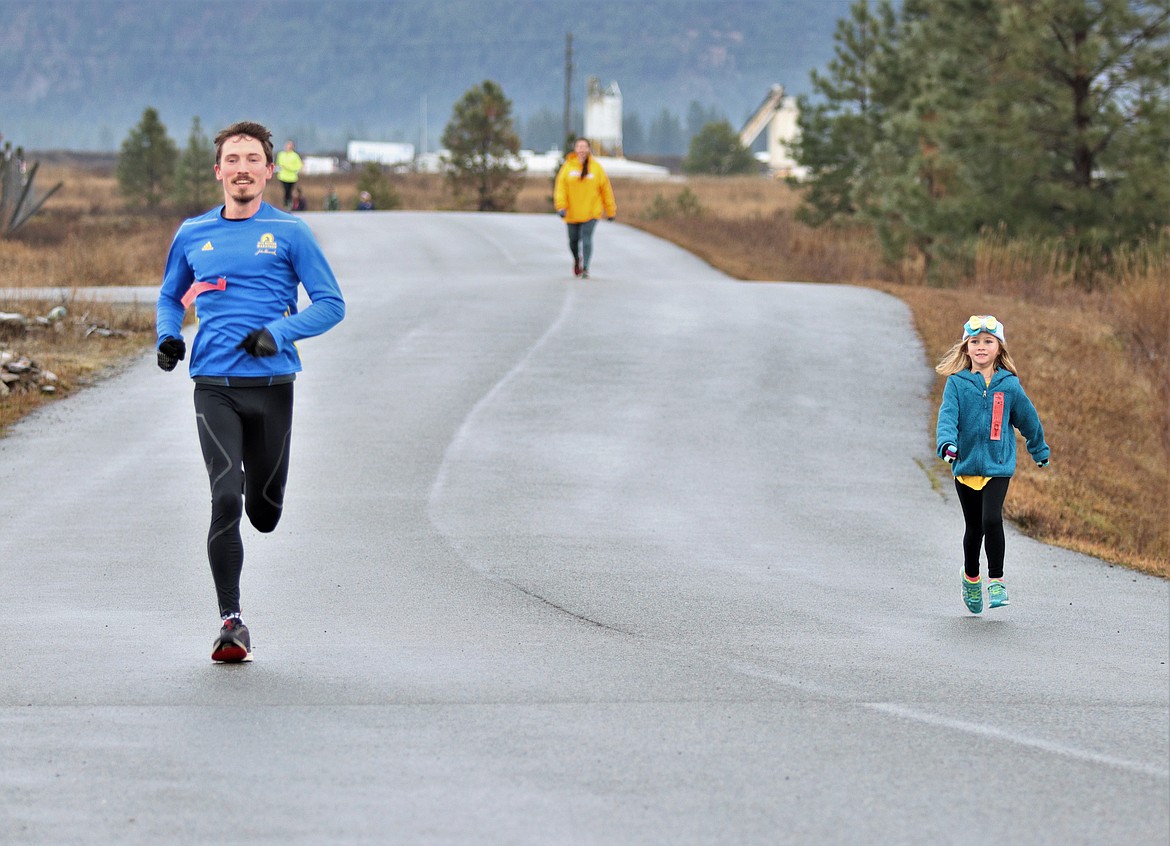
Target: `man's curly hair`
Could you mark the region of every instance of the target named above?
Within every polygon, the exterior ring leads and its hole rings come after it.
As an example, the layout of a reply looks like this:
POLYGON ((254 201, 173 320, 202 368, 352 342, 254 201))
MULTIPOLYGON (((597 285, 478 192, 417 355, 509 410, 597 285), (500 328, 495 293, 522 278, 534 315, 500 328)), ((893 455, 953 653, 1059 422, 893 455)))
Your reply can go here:
POLYGON ((216 165, 220 163, 223 143, 229 139, 241 136, 253 138, 261 143, 266 157, 266 164, 274 163, 271 131, 261 124, 249 121, 240 121, 229 126, 220 131, 215 138, 216 156, 216 165))

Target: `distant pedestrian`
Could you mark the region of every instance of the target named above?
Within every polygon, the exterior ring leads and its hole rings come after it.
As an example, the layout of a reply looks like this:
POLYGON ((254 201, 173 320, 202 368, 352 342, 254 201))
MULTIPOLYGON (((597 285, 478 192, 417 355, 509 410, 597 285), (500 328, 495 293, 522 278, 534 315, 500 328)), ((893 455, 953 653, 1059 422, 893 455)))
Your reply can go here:
POLYGON ((593 233, 598 220, 603 216, 610 221, 615 220, 617 208, 611 184, 603 168, 592 156, 588 140, 580 138, 575 141, 574 151, 567 156, 556 177, 554 191, 554 208, 567 224, 570 251, 573 257, 573 271, 576 276, 588 279, 593 247, 593 233))
POLYGON ((340 210, 341 204, 340 198, 335 186, 330 185, 327 191, 323 208, 327 211, 335 211, 340 210))
POLYGON ((361 190, 356 208, 358 210, 374 210, 374 206, 370 192, 361 190))
POLYGON ((277 154, 275 161, 277 178, 283 186, 284 192, 283 203, 286 211, 292 210, 293 200, 293 190, 297 183, 299 174, 303 167, 303 161, 295 149, 294 143, 291 139, 286 142, 284 149, 277 154))
POLYGON ((291 211, 297 212, 307 210, 307 202, 300 187, 299 186, 293 189, 293 193, 291 211))
POLYGON ((1016 428, 1024 435, 1028 452, 1039 467, 1048 466, 1050 452, 1038 414, 1019 381, 1016 366, 1006 348, 1004 325, 991 315, 975 315, 964 324, 962 338, 935 367, 937 372, 947 377, 937 420, 936 445, 938 456, 952 466, 957 494, 964 517, 962 596, 969 610, 978 615, 983 609, 980 557, 981 546, 985 548, 988 568, 987 598, 990 609, 1010 604, 1004 580, 1005 539, 1002 510, 1010 481, 1016 469, 1016 428))
POLYGON ((250 632, 241 620, 240 583, 244 554, 239 524, 244 512, 258 532, 272 532, 281 518, 288 472, 293 406, 293 383, 302 366, 296 341, 324 333, 344 318, 345 304, 333 271, 305 222, 262 201, 265 188, 274 173, 270 131, 258 123, 242 122, 223 129, 216 137, 215 177, 223 184, 224 205, 181 223, 169 251, 157 304, 157 357, 160 368, 171 372, 187 353, 181 330, 186 309, 194 303, 199 325, 189 358, 198 433, 211 490, 211 520, 206 544, 222 623, 210 657, 228 663, 252 660, 250 632), (303 287, 311 303, 298 313, 298 290, 303 287))

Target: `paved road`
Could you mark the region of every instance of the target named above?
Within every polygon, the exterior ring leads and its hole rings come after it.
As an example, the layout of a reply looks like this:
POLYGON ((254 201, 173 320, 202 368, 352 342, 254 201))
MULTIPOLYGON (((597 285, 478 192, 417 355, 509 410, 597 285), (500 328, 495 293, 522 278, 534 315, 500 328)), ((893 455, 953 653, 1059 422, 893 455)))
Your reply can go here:
POLYGON ((931 482, 930 371, 903 305, 879 292, 848 287, 735 283, 673 247, 621 225, 599 228, 593 280, 573 280, 559 221, 521 215, 343 214, 309 216, 347 291, 350 317, 328 336, 304 342, 288 510, 275 535, 246 534, 244 605, 257 655, 252 666, 213 666, 206 656, 217 625, 203 545, 208 506, 185 378, 158 371, 147 356, 120 375, 26 421, 0 443, 4 522, 0 538, 0 841, 6 844, 159 843, 650 844, 904 843, 1162 844, 1170 834, 1168 584, 1012 535, 1007 542, 1013 606, 973 618, 959 602, 960 513, 952 491, 931 482))

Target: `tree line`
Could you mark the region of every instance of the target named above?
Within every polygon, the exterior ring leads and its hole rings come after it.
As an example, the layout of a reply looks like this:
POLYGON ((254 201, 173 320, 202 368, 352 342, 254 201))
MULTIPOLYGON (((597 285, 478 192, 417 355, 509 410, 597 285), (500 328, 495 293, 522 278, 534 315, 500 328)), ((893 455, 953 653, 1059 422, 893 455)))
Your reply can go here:
MULTIPOLYGON (((119 192, 129 206, 155 210, 168 203, 185 212, 193 213, 205 210, 221 201, 222 189, 214 175, 215 151, 213 142, 207 135, 198 116, 193 118, 185 147, 181 148, 172 140, 156 108, 146 107, 139 122, 122 142, 115 171, 119 192)), ((367 163, 359 173, 357 188, 370 194, 377 209, 392 209, 399 205, 400 199, 379 164, 367 163)))
POLYGON ((970 265, 979 236, 993 228, 1009 238, 1042 239, 1054 244, 1086 286, 1119 248, 1163 236, 1170 219, 1170 99, 1168 95, 1170 0, 902 0, 857 0, 835 31, 835 59, 811 76, 815 95, 800 98, 801 136, 795 158, 810 171, 800 218, 813 226, 860 222, 875 228, 888 259, 920 255, 930 276, 970 265))
MULTIPOLYGON (((800 98, 800 135, 793 154, 808 176, 799 184, 804 198, 797 217, 811 226, 863 225, 874 229, 890 262, 918 256, 932 279, 953 271, 969 276, 979 239, 990 231, 1011 239, 1038 239, 1050 244, 1085 285, 1124 247, 1164 237, 1170 216, 1170 0, 901 0, 855 0, 834 34, 834 59, 810 75, 814 93, 800 98)), ((498 84, 489 80, 469 90, 456 105, 443 135, 449 186, 482 210, 512 209, 523 172, 515 167, 521 141, 510 101, 498 84)), ((127 194, 157 205, 167 193, 197 207, 216 193, 201 194, 213 157, 196 118, 185 152, 159 137, 158 113, 150 109, 123 145, 118 178, 127 194)), ((687 125, 692 130, 684 170, 718 174, 757 172, 758 167, 727 120, 693 102, 687 125)), ((568 150, 570 138, 554 143, 568 150)))
MULTIPOLYGON (((455 197, 470 202, 480 211, 512 210, 525 173, 518 165, 521 141, 513 114, 513 104, 496 81, 487 80, 469 89, 456 104, 442 137, 446 181, 455 197)), ((186 211, 200 211, 218 202, 220 190, 214 177, 215 150, 198 117, 193 119, 185 148, 180 148, 171 138, 156 109, 148 106, 122 143, 116 167, 116 176, 120 193, 130 205, 154 210, 168 202, 186 211)), ((758 171, 757 164, 725 119, 703 124, 691 140, 691 149, 683 166, 693 172, 728 173, 758 171)), ((358 187, 375 195, 377 209, 397 207, 398 199, 378 164, 366 164, 358 187)), ((692 111, 692 123, 709 116, 697 105, 692 111)), ((572 149, 572 138, 560 140, 564 150, 572 149)))
MULTIPOLYGON (((628 156, 681 156, 687 153, 692 140, 709 124, 729 120, 724 112, 715 106, 705 105, 693 99, 683 117, 664 107, 647 122, 637 111, 623 111, 622 120, 623 151, 628 156)), ((559 149, 563 142, 563 115, 546 107, 538 110, 516 124, 526 148, 536 151, 559 149)), ((583 114, 578 109, 572 116, 572 126, 583 126, 583 114)))

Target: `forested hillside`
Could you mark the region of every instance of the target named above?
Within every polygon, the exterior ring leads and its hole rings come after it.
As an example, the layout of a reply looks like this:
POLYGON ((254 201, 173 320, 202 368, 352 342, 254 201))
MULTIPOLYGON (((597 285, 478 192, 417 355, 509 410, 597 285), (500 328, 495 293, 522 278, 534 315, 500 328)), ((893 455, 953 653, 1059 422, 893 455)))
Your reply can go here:
POLYGON ((512 101, 525 144, 536 147, 559 141, 564 95, 566 33, 573 35, 573 110, 582 111, 587 76, 619 83, 636 144, 682 145, 689 121, 722 115, 738 126, 777 81, 796 94, 809 90, 809 72, 831 58, 834 22, 849 11, 846 0, 596 0, 586 3, 555 0, 257 0, 0 0, 0 134, 31 149, 115 150, 147 106, 155 106, 174 137, 183 137, 194 115, 210 128, 247 116, 268 122, 278 134, 297 135, 304 150, 337 148, 353 137, 420 143, 426 136, 432 149, 461 94, 486 78, 498 81, 512 101))

